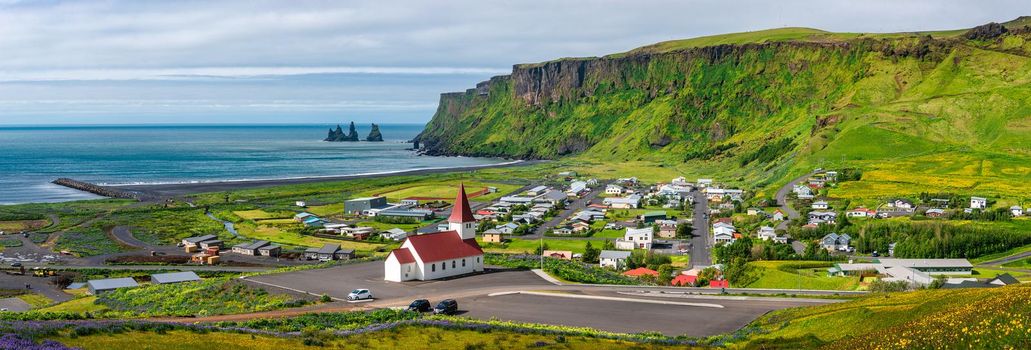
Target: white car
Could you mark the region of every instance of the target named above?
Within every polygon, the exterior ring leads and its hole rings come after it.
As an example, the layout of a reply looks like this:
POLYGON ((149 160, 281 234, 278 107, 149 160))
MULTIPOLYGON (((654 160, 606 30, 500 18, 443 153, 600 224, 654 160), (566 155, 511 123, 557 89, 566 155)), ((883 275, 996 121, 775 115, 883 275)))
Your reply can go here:
POLYGON ((357 289, 349 293, 346 300, 353 301, 367 299, 372 299, 373 297, 371 292, 367 289, 357 289))

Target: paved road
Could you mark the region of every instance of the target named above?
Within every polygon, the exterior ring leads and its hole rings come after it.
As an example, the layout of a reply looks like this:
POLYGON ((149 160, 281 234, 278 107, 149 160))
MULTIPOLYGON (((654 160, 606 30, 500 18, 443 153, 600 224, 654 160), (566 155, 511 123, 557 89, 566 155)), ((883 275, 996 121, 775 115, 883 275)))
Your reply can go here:
POLYGON ((692 192, 694 198, 693 229, 692 233, 690 258, 689 267, 712 265, 710 238, 710 227, 708 218, 709 210, 707 197, 700 191, 696 190, 692 192))
POLYGON ((117 226, 112 229, 112 235, 116 240, 125 245, 141 249, 148 249, 153 248, 153 246, 145 242, 134 237, 132 233, 130 228, 126 226, 117 226))
MULTIPOLYGON (((557 226, 575 213, 587 208, 588 205, 594 201, 597 196, 603 192, 605 188, 611 181, 600 182, 586 195, 582 198, 578 198, 569 202, 564 210, 548 221, 538 226, 534 233, 519 237, 522 239, 539 239, 543 234, 557 226)), ((581 237, 569 237, 567 238, 577 239, 581 237)))
POLYGON ((1025 252, 1001 258, 980 263, 979 265, 1000 265, 1014 261, 1020 260, 1026 258, 1031 257, 1031 251, 1027 251, 1029 252, 1025 252))
POLYGON ((780 188, 777 192, 775 197, 780 206, 780 210, 788 216, 786 220, 779 222, 775 229, 783 230, 786 229, 789 221, 799 217, 799 212, 790 206, 787 200, 788 194, 792 192, 793 186, 815 174, 815 171, 806 174, 791 181, 780 188))
POLYGON ((56 286, 50 283, 50 278, 45 278, 35 277, 31 275, 31 271, 26 271, 27 275, 9 275, 5 273, 0 273, 0 289, 25 290, 26 284, 32 287, 27 291, 41 294, 56 302, 62 302, 70 300, 74 297, 65 293, 56 286))
POLYGON ((213 271, 236 272, 262 272, 274 269, 274 267, 246 266, 196 265, 105 265, 101 264, 85 265, 59 265, 27 262, 23 264, 28 269, 35 267, 47 267, 51 269, 79 269, 90 268, 112 270, 169 270, 192 271, 213 271))

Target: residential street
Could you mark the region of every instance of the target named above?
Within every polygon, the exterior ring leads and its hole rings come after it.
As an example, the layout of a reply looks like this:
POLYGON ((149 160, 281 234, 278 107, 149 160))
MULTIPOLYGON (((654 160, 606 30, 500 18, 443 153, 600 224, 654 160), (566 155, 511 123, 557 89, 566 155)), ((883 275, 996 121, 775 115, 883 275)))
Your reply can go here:
POLYGON ((707 197, 700 191, 696 190, 692 191, 694 196, 693 231, 693 236, 691 240, 691 249, 689 267, 712 265, 711 253, 711 249, 709 241, 710 233, 708 215, 709 213, 707 197))
POLYGON ((798 183, 817 173, 813 171, 795 179, 781 187, 776 193, 775 198, 780 206, 780 210, 786 214, 787 216, 786 220, 780 222, 775 228, 779 230, 786 230, 789 221, 799 217, 799 213, 788 204, 787 200, 788 194, 792 192, 793 187, 798 183))
POLYGON ((598 184, 592 191, 582 198, 577 199, 569 202, 564 210, 550 220, 538 226, 534 233, 519 237, 523 239, 537 239, 543 234, 555 227, 575 213, 586 208, 589 204, 593 202, 596 197, 604 191, 606 185, 612 181, 605 181, 598 184))

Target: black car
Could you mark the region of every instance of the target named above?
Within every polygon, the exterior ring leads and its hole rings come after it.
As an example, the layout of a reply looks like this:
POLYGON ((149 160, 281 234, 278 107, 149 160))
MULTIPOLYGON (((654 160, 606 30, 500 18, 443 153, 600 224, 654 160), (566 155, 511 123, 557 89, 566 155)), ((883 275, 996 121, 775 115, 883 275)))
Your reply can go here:
POLYGON ((14 262, 10 264, 13 267, 21 267, 22 265, 22 263, 18 262, 14 262))
POLYGON ((458 310, 457 302, 453 299, 446 299, 437 304, 437 306, 433 309, 433 313, 435 314, 454 315, 458 310))
POLYGON ((429 301, 425 299, 419 299, 414 301, 409 305, 407 309, 408 311, 425 312, 431 311, 431 305, 429 301))

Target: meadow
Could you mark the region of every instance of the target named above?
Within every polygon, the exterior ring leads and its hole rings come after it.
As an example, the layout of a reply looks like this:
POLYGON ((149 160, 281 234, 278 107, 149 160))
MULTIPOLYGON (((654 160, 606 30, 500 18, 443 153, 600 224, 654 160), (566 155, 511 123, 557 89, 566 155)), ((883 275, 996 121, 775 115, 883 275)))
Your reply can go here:
POLYGON ((833 264, 825 262, 788 261, 756 261, 748 263, 751 267, 749 274, 756 279, 741 287, 756 288, 795 289, 835 290, 855 290, 860 288, 858 277, 832 277, 827 275, 826 269, 833 264))

